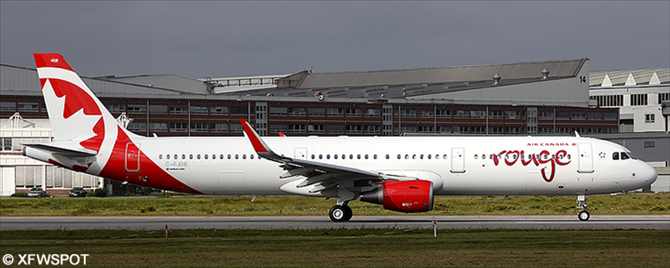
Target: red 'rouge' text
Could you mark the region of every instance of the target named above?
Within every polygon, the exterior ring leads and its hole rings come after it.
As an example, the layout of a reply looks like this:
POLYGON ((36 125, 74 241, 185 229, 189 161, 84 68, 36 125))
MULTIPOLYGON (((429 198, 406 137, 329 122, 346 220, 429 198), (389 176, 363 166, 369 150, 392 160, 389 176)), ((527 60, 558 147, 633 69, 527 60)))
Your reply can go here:
POLYGON ((560 150, 556 153, 555 157, 551 157, 551 155, 548 150, 544 150, 538 154, 533 154, 528 160, 521 159, 522 155, 525 155, 524 150, 519 151, 515 150, 511 151, 503 150, 498 155, 493 157, 494 164, 497 166, 500 163, 499 158, 503 158, 504 154, 504 163, 509 166, 512 166, 520 161, 523 166, 528 166, 531 162, 538 166, 541 164, 545 164, 550 163, 551 167, 551 172, 548 179, 545 170, 547 168, 542 168, 541 172, 543 179, 547 182, 553 181, 555 175, 555 171, 556 165, 563 166, 567 165, 572 161, 562 162, 563 158, 568 154, 565 150, 560 150))

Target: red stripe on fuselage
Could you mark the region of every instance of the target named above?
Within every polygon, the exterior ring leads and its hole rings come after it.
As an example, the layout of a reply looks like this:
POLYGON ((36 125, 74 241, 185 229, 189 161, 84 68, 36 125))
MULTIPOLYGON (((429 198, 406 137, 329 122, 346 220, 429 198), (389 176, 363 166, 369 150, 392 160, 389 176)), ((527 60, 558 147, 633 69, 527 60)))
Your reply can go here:
POLYGON ((99 175, 112 179, 122 181, 127 181, 132 184, 161 189, 189 193, 201 194, 202 193, 184 184, 161 168, 150 159, 140 150, 140 170, 136 172, 127 172, 125 166, 125 152, 127 143, 132 142, 123 130, 119 126, 118 131, 118 137, 116 141, 110 158, 99 175))

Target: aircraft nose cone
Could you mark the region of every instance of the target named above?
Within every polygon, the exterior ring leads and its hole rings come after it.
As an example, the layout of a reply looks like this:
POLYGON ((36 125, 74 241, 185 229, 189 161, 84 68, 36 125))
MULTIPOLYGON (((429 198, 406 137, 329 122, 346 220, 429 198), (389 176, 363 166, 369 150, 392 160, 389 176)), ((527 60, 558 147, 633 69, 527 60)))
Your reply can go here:
POLYGON ((639 178, 640 178, 645 181, 645 185, 650 185, 656 181, 658 177, 658 174, 655 168, 645 163, 644 164, 639 173, 639 178))

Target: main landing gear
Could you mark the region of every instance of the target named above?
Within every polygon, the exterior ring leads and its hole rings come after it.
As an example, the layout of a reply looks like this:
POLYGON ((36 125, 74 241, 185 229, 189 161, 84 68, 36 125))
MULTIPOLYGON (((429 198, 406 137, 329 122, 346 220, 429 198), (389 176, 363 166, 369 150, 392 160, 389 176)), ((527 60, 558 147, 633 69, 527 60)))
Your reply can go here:
POLYGON ((578 207, 580 211, 578 214, 578 217, 580 221, 588 221, 590 217, 590 214, 585 210, 587 206, 585 203, 585 202, 587 198, 585 195, 578 195, 577 198, 578 207))
POLYGON ((329 216, 332 222, 344 222, 348 221, 352 218, 353 214, 352 209, 348 206, 346 201, 343 205, 336 205, 331 208, 329 212, 329 216))

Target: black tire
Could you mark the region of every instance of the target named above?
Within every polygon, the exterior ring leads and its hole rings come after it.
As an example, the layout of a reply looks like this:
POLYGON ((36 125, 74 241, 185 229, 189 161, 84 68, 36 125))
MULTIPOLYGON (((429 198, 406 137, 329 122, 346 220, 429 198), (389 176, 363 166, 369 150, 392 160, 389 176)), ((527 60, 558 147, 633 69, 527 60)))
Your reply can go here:
POLYGON ((345 217, 344 221, 350 221, 351 217, 352 219, 353 213, 353 212, 351 208, 347 206, 343 206, 343 207, 345 210, 345 217))
POLYGON ((580 211, 578 215, 579 220, 582 221, 588 221, 590 217, 590 214, 586 211, 580 211))
POLYGON ((342 222, 347 221, 351 218, 352 212, 351 214, 351 210, 348 206, 344 206, 336 205, 330 209, 329 214, 331 221, 336 222, 342 222))

